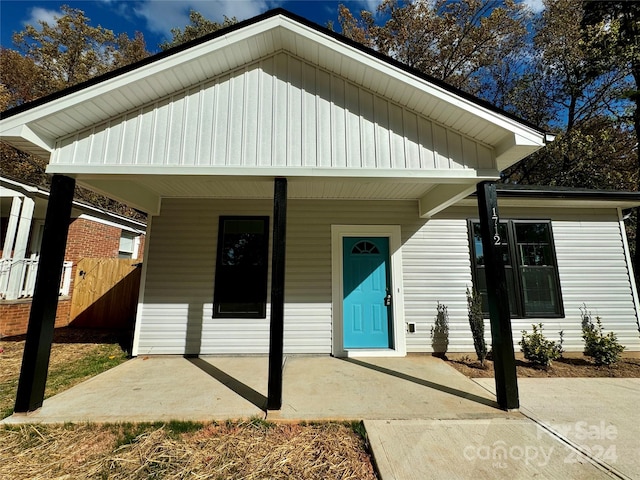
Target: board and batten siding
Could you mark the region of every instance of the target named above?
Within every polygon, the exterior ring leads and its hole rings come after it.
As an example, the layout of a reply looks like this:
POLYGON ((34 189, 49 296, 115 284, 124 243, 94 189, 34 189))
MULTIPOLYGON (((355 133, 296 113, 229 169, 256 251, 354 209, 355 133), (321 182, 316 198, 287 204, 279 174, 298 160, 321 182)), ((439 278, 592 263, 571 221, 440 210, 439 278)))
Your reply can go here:
MULTIPOLYGON (((331 270, 331 225, 401 225, 405 321, 417 324, 415 333, 406 333, 407 352, 432 352, 430 330, 434 323, 438 301, 448 307, 450 325, 449 352, 473 352, 473 343, 467 318, 466 289, 472 285, 467 219, 478 216, 472 208, 450 208, 427 221, 418 218, 416 201, 405 201, 289 200, 288 207, 285 301, 285 353, 331 354, 332 325, 331 270)), ((161 215, 153 218, 146 261, 147 275, 137 325, 136 354, 267 354, 269 342, 269 304, 265 319, 212 319, 212 311, 218 219, 220 215, 272 215, 272 200, 163 199, 161 215)), ((602 317, 606 331, 615 331, 620 341, 631 349, 640 350, 634 306, 620 229, 615 210, 501 209, 501 218, 551 219, 566 317, 561 319, 512 319, 515 349, 522 329, 530 330, 532 323, 543 322, 547 336, 554 339, 560 329, 565 331, 566 350, 580 351, 582 347, 579 307, 585 302, 592 313, 602 317)), ((488 346, 491 341, 488 319, 485 330, 488 346)))
POLYGON ((381 96, 289 54, 279 53, 203 83, 196 85, 59 140, 51 160, 51 164, 82 165, 173 167, 278 167, 353 168, 423 170, 495 170, 495 155, 492 149, 428 119, 381 96))

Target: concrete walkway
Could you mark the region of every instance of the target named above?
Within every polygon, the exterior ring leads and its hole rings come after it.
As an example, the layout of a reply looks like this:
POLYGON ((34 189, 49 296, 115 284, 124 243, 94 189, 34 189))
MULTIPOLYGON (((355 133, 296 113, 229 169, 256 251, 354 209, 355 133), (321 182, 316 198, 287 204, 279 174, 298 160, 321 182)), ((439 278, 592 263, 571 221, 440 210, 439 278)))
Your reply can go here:
MULTIPOLYGON (((580 452, 587 454, 606 469, 616 473, 621 478, 640 479, 640 409, 638 403, 640 399, 640 378, 548 378, 544 379, 524 378, 518 380, 521 404, 521 412, 538 423, 540 428, 548 431, 580 452)), ((495 392, 495 386, 492 379, 476 379, 475 382, 485 387, 488 391, 495 392)), ((569 463, 576 461, 576 455, 568 454, 566 459, 569 463)))
POLYGON ((492 379, 471 381, 439 359, 429 356, 410 356, 403 358, 336 359, 329 357, 294 356, 286 358, 283 375, 283 405, 280 411, 266 411, 267 357, 206 357, 190 359, 173 356, 151 356, 136 358, 45 401, 41 409, 28 415, 15 415, 4 420, 6 424, 29 423, 159 421, 174 419, 198 421, 224 420, 256 416, 276 421, 343 419, 364 419, 375 462, 383 479, 477 479, 560 478, 565 479, 640 478, 638 417, 633 410, 640 395, 640 379, 520 379, 522 412, 507 413, 496 407, 492 379), (589 442, 579 440, 590 433, 589 442))

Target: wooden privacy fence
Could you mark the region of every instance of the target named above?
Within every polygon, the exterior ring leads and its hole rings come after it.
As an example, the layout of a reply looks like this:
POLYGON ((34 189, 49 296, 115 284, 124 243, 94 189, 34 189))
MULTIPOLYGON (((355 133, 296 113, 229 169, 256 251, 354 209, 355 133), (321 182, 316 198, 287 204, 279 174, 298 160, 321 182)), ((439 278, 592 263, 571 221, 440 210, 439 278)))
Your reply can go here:
POLYGON ((71 305, 70 324, 79 327, 122 329, 132 329, 134 324, 139 292, 141 273, 141 264, 138 260, 105 258, 86 258, 79 261, 77 265, 71 305))

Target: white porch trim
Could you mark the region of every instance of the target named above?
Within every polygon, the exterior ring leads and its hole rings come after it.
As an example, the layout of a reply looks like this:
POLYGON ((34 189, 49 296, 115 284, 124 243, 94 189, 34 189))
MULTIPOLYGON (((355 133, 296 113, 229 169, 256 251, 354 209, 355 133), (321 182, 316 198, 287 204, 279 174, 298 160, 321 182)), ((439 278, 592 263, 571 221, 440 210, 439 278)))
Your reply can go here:
POLYGON ((375 357, 390 356, 401 357, 406 356, 406 345, 404 311, 404 297, 402 269, 401 230, 400 225, 331 225, 331 231, 332 243, 331 247, 332 257, 332 355, 338 357, 375 357), (344 350, 343 343, 343 258, 342 252, 343 239, 347 236, 368 236, 387 237, 389 241, 389 247, 391 274, 391 280, 393 295, 392 309, 393 325, 392 331, 393 339, 393 348, 387 349, 370 349, 344 350))
MULTIPOLYGON (((8 248, 13 250, 12 259, 12 264, 21 266, 30 262, 25 259, 27 249, 35 205, 35 201, 27 196, 22 199, 22 207, 20 213, 15 239, 15 243, 8 248)), ((22 290, 25 272, 24 268, 10 268, 8 275, 8 284, 5 298, 12 299, 20 298, 22 290)), ((14 196, 14 203, 16 198, 14 196)), ((35 282, 35 275, 33 279, 35 282)))
POLYGON ((631 257, 630 250, 626 233, 626 229, 622 212, 622 209, 618 206, 617 211, 618 215, 620 232, 622 239, 624 252, 630 283, 632 296, 635 308, 636 322, 640 332, 640 300, 636 284, 633 266, 633 261, 631 257))
POLYGON ((15 241, 19 220, 23 197, 19 196, 14 196, 12 200, 12 204, 8 222, 7 231, 6 229, 3 245, 2 259, 7 259, 12 257, 13 248, 15 241))

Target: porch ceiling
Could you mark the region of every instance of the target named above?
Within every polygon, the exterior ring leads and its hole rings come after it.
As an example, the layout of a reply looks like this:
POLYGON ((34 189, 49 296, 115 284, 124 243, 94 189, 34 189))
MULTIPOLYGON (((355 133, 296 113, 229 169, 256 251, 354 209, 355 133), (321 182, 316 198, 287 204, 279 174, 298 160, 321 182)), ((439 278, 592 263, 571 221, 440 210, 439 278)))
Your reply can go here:
MULTIPOLYGON (((174 175, 82 175, 77 177, 78 184, 96 191, 106 193, 122 202, 153 214, 158 211, 161 198, 267 199, 273 198, 273 177, 188 176, 174 175)), ((288 182, 288 199, 339 199, 362 200, 418 200, 426 195, 436 185, 427 179, 386 179, 289 177, 288 182)), ((457 185, 467 188, 474 185, 477 179, 473 178, 457 185)))

